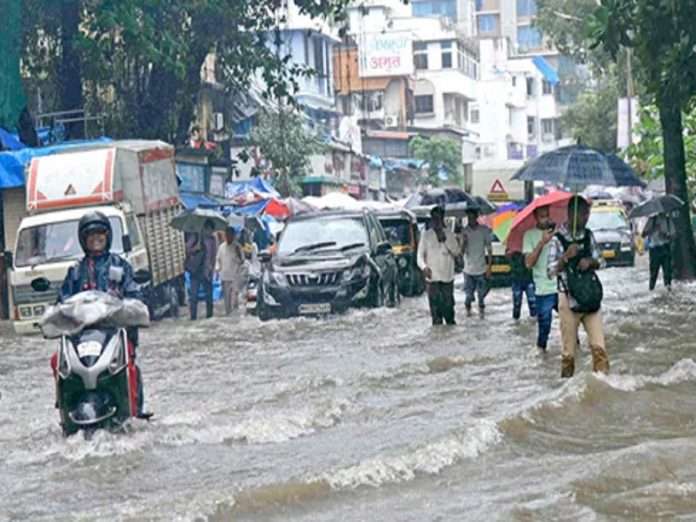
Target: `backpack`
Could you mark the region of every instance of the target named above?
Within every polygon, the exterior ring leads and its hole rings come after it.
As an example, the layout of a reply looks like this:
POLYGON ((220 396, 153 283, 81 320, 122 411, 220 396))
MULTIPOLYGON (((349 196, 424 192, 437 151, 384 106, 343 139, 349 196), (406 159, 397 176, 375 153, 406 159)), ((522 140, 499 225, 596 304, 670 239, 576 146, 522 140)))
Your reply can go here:
MULTIPOLYGON (((565 269, 567 277, 567 286, 564 290, 577 302, 571 308, 573 312, 582 313, 594 313, 600 310, 603 297, 603 287, 599 278, 594 270, 580 271, 577 266, 580 259, 584 257, 591 257, 591 232, 585 229, 585 234, 581 250, 576 258, 570 261, 565 269)), ((555 235, 561 243, 565 252, 572 243, 568 241, 559 233, 555 235)), ((558 282, 563 282, 560 278, 558 282)))

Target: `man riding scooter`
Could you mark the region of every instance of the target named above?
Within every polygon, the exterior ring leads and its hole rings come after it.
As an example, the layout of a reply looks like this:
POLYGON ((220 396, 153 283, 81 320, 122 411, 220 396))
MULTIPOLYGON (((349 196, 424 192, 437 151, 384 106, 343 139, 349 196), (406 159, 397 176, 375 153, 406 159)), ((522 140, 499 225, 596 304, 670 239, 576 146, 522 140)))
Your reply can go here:
MULTIPOLYGON (((85 256, 77 265, 70 268, 59 292, 58 302, 63 302, 72 296, 84 291, 95 290, 109 293, 119 298, 141 298, 139 288, 134 279, 133 270, 130 264, 120 256, 110 252, 112 241, 112 229, 109 220, 103 213, 96 211, 84 215, 80 220, 78 227, 78 237, 85 256)), ((150 417, 143 410, 144 396, 140 369, 136 365, 138 396, 138 417, 150 417)), ((128 332, 128 339, 132 345, 132 357, 135 358, 135 348, 138 343, 138 328, 130 328, 128 332)), ((55 377, 57 370, 57 352, 51 358, 51 366, 55 377)))

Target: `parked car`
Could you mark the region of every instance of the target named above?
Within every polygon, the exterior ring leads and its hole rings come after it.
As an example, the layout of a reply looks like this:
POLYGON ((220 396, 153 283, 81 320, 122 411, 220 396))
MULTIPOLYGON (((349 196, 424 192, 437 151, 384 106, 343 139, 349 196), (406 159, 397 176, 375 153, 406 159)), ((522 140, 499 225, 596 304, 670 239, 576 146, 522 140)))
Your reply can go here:
POLYGON ((422 294, 425 289, 425 282, 422 273, 417 264, 417 253, 420 233, 416 216, 411 211, 404 209, 398 210, 387 210, 379 211, 377 215, 390 243, 398 265, 399 287, 401 294, 405 296, 416 296, 422 294))
POLYGON ((633 228, 628 219, 623 206, 614 202, 597 201, 593 205, 587 226, 594 234, 599 248, 608 266, 634 266, 636 250, 633 228))
POLYGON ((273 254, 264 251, 260 256, 262 267, 257 293, 257 314, 262 320, 301 315, 322 315, 344 311, 351 307, 360 306, 380 307, 386 304, 396 306, 400 301, 396 260, 381 224, 372 211, 334 211, 300 215, 290 219, 282 233, 273 254))

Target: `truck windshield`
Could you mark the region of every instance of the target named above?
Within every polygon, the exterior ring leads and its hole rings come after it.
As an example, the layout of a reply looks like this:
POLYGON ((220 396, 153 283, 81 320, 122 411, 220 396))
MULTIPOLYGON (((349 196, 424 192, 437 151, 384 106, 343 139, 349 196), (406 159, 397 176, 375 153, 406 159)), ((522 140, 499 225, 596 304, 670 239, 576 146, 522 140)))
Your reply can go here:
MULTIPOLYGON (((77 259, 81 258, 84 254, 80 246, 78 236, 78 220, 72 220, 63 222, 47 223, 22 229, 18 235, 15 257, 15 267, 33 266, 38 264, 77 259)), ((118 254, 123 253, 122 242, 123 232, 120 217, 109 217, 113 234, 111 251, 118 254)))

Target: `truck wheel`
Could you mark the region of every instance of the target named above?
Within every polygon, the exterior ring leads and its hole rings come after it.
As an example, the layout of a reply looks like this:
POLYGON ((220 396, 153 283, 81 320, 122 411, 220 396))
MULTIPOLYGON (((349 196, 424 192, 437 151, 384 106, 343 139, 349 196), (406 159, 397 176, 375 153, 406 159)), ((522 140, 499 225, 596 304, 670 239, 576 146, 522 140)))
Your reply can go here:
POLYGON ((180 316, 179 303, 179 296, 176 288, 171 286, 168 290, 169 296, 169 316, 175 319, 180 316))

